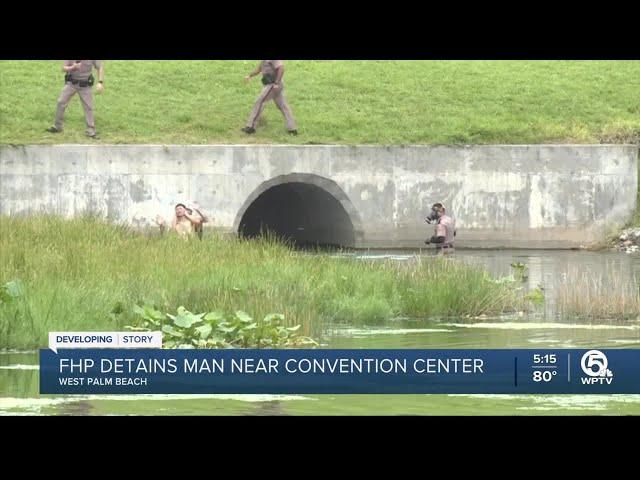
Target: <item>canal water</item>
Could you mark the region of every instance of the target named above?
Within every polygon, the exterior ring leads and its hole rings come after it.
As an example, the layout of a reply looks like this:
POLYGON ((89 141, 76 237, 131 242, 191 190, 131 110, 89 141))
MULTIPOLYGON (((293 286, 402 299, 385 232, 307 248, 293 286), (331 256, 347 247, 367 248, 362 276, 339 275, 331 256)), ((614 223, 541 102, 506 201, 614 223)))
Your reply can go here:
MULTIPOLYGON (((215 395, 65 396, 39 395, 38 352, 0 352, 0 415, 585 415, 640 415, 640 395, 215 395)), ((640 256, 610 252, 515 250, 487 251, 475 250, 457 250, 454 260, 484 266, 495 278, 513 275, 512 262, 527 265, 528 278, 522 283, 527 288, 544 287, 546 301, 535 313, 494 318, 395 319, 376 326, 329 325, 323 335, 322 341, 326 348, 426 349, 543 348, 640 348, 640 318, 617 321, 596 318, 584 319, 561 318, 557 314, 553 293, 559 283, 577 274, 607 279, 613 284, 638 287, 640 276, 640 256)), ((351 254, 364 260, 381 260, 408 261, 416 255, 431 255, 430 251, 372 251, 351 254)))

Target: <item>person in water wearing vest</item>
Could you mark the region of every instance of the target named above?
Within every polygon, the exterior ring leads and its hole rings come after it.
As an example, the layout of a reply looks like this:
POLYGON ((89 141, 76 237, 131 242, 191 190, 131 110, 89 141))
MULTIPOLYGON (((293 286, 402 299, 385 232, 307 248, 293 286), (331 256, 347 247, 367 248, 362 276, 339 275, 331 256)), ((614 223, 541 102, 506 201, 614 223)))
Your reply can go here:
POLYGON ((430 224, 435 221, 435 234, 429 239, 424 241, 427 244, 435 244, 437 252, 445 254, 453 253, 454 249, 454 242, 456 234, 455 220, 446 214, 445 207, 440 203, 435 203, 432 207, 430 215, 426 218, 426 222, 430 224))

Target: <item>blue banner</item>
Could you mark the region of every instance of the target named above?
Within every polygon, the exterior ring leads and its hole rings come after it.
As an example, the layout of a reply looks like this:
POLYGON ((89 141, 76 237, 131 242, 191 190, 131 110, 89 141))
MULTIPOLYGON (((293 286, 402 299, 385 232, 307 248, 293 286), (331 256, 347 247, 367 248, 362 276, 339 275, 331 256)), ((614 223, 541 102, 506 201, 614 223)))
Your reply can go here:
POLYGON ((462 393, 476 394, 640 394, 640 349, 590 350, 567 349, 563 350, 319 350, 244 350, 240 349, 210 350, 112 349, 58 350, 58 354, 43 348, 40 352, 40 393, 49 394, 394 394, 462 393))

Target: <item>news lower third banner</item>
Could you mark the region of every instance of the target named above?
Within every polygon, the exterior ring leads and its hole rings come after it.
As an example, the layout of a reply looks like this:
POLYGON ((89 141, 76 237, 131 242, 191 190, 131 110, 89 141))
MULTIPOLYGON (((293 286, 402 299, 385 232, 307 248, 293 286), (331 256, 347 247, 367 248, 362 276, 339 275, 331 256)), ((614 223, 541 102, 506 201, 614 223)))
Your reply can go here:
POLYGON ((445 393, 494 394, 640 394, 640 349, 488 350, 349 350, 327 349, 297 350, 230 349, 218 350, 172 350, 153 348, 102 348, 72 349, 40 349, 40 393, 47 394, 439 394, 445 393))

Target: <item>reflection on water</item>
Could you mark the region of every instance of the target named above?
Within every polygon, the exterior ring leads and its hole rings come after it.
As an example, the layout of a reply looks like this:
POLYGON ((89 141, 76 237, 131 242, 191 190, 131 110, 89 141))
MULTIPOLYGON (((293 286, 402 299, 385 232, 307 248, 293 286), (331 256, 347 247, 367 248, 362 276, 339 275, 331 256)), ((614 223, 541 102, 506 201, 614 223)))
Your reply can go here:
MULTIPOLYGON (((640 255, 615 252, 602 252, 554 250, 489 250, 457 249, 455 254, 447 257, 452 260, 485 268, 496 278, 515 275, 511 263, 520 263, 526 265, 528 276, 522 284, 526 291, 542 286, 545 293, 545 303, 537 309, 535 315, 547 318, 556 316, 556 302, 554 293, 563 281, 574 278, 587 277, 604 279, 605 286, 624 285, 640 285, 640 255)), ((413 251, 409 250, 369 250, 335 255, 342 257, 352 257, 364 260, 384 260, 407 261, 419 256, 425 259, 434 257, 433 251, 427 250, 413 251)))
MULTIPOLYGON (((36 352, 11 352, 0 354, 0 414, 111 415, 429 415, 600 414, 640 414, 640 395, 343 395, 233 395, 53 396, 39 395, 38 358, 36 352)), ((636 320, 615 323, 601 320, 560 322, 553 318, 525 317, 509 318, 455 319, 394 319, 381 326, 329 326, 325 334, 328 348, 352 348, 389 349, 416 348, 431 349, 516 348, 640 348, 640 322, 636 320)), ((506 276, 512 273, 511 262, 521 262, 529 267, 528 288, 541 284, 551 292, 568 269, 579 267, 599 275, 614 276, 633 282, 640 277, 640 257, 626 254, 573 251, 496 251, 458 250, 455 255, 456 260, 484 266, 495 276, 506 276)), ((416 252, 359 252, 356 257, 372 259, 392 258, 402 261, 412 258, 416 252)), ((553 313, 553 300, 546 302, 543 313, 545 317, 553 313)))
POLYGON ((545 289, 545 302, 541 310, 544 317, 554 317, 556 312, 555 292, 564 280, 584 277, 596 279, 603 278, 606 287, 612 287, 616 285, 637 285, 640 277, 640 256, 614 252, 562 251, 530 251, 526 250, 510 251, 459 251, 459 257, 462 261, 486 267, 493 275, 508 276, 512 271, 510 264, 515 261, 528 266, 528 277, 524 283, 528 290, 541 286, 545 289))

